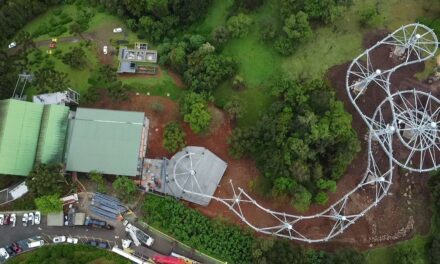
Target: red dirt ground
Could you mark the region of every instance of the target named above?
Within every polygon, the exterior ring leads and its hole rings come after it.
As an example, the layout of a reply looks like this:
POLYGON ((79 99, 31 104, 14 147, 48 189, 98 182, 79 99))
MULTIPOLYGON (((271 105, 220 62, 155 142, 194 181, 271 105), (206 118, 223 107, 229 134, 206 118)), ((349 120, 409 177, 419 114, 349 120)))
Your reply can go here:
MULTIPOLYGON (((349 245, 362 249, 395 243, 397 241, 407 239, 417 233, 425 233, 429 231, 431 211, 425 208, 429 202, 427 184, 428 176, 424 174, 406 173, 402 171, 396 170, 389 197, 384 198, 380 204, 348 229, 341 235, 326 243, 311 245, 314 247, 332 250, 343 245, 349 245)), ((205 135, 196 135, 189 128, 187 124, 183 124, 188 145, 204 146, 228 163, 228 168, 217 189, 215 195, 221 197, 231 197, 232 193, 229 182, 233 181, 235 187, 240 187, 244 189, 263 206, 275 210, 296 213, 288 203, 282 203, 266 199, 258 195, 249 188, 250 181, 256 179, 259 174, 253 161, 249 159, 236 160, 229 156, 227 140, 232 131, 231 122, 227 115, 211 106, 214 117, 214 123, 211 128, 211 132, 205 135)), ((142 111, 150 118, 150 128, 147 157, 154 158, 169 157, 173 154, 167 152, 162 145, 163 130, 166 124, 171 121, 181 121, 177 103, 169 99, 160 97, 130 94, 130 100, 123 102, 112 102, 108 97, 104 97, 101 101, 89 106, 111 109, 142 111), (164 107, 164 111, 160 113, 154 112, 150 105, 159 101, 164 107)), ((365 135, 367 130, 366 126, 349 101, 345 88, 345 77, 348 64, 336 66, 329 70, 327 77, 336 90, 337 96, 344 104, 347 111, 353 115, 353 127, 357 131, 362 144, 362 150, 350 166, 345 174, 338 183, 337 193, 330 195, 329 205, 337 200, 359 183, 367 166, 366 147, 365 135)), ((240 225, 246 225, 222 204, 212 201, 209 206, 205 207, 190 205, 210 217, 220 216, 225 217, 240 225)), ((423 65, 414 65, 396 72, 393 81, 394 87, 400 87, 418 71, 423 70, 423 65)), ((252 216, 250 221, 255 224, 267 224, 272 222, 272 218, 268 215, 248 208, 242 208, 247 214, 252 216)), ((306 230, 317 235, 320 231, 319 226, 324 223, 319 220, 312 220, 299 226, 300 231, 306 230)), ((385 32, 375 32, 365 37, 364 45, 369 46, 383 37, 385 32)), ((353 197, 354 207, 348 210, 354 210, 369 202, 361 193, 353 197)), ((364 106, 371 111, 375 109, 380 100, 374 100, 370 95, 364 106)), ((313 206, 305 215, 316 213, 328 206, 313 206)), ((378 52, 375 59, 379 61, 389 58, 378 52)), ((378 159, 384 157, 380 150, 376 150, 378 159)))

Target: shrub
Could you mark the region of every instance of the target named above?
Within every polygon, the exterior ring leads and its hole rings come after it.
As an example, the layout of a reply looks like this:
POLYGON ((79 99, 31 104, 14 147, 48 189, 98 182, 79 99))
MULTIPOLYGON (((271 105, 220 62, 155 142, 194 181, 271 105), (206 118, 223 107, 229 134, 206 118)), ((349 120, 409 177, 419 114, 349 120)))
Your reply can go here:
POLYGON ((236 16, 233 16, 229 18, 226 24, 227 28, 230 33, 232 37, 239 38, 243 37, 247 35, 252 24, 252 19, 248 16, 242 13, 241 13, 236 16))
POLYGON ((54 195, 49 195, 40 197, 35 199, 35 204, 38 210, 43 214, 53 213, 57 212, 61 212, 63 209, 63 203, 60 199, 60 196, 57 194, 52 194, 54 195))
POLYGON ((410 244, 406 244, 397 247, 393 249, 392 258, 393 256, 393 261, 394 263, 405 264, 415 264, 422 263, 423 261, 421 253, 414 245, 410 244))
POLYGON ((291 202, 292 206, 297 210, 301 212, 308 210, 312 200, 312 195, 307 189, 300 185, 299 185, 295 191, 294 192, 293 198, 291 202))
POLYGON ((181 102, 181 113, 183 116, 185 122, 189 123, 191 129, 196 133, 200 133, 206 131, 210 124, 212 118, 211 114, 208 109, 206 101, 202 95, 192 92, 186 94, 181 102))
POLYGON ((363 9, 361 10, 359 15, 360 19, 360 23, 362 27, 368 27, 373 28, 378 27, 382 25, 383 20, 378 11, 378 9, 374 7, 370 7, 370 8, 363 9))
POLYGON ((321 205, 325 205, 328 201, 328 197, 327 193, 326 193, 322 191, 320 191, 315 197, 315 202, 321 205))
POLYGON ((137 188, 137 187, 133 179, 128 178, 130 177, 122 176, 118 176, 116 180, 114 181, 112 185, 116 192, 119 198, 126 202, 130 202, 133 201, 136 196, 137 188))
POLYGON ((163 145, 167 151, 171 152, 175 152, 185 147, 186 143, 185 138, 185 134, 181 127, 178 123, 174 122, 172 122, 167 124, 165 128, 163 141, 163 145))

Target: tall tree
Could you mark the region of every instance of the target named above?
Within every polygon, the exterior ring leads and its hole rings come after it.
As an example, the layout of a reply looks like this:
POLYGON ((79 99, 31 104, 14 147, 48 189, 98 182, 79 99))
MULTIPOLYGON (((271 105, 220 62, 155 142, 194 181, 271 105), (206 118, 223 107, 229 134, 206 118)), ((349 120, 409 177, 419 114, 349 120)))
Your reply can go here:
POLYGON ((38 197, 57 194, 62 195, 66 187, 68 187, 68 184, 63 174, 62 165, 58 164, 54 164, 48 165, 40 163, 37 163, 26 179, 26 184, 31 193, 38 197))
POLYGON ((63 208, 63 203, 60 199, 59 195, 57 194, 52 194, 54 195, 50 195, 42 196, 40 197, 35 199, 35 203, 39 211, 44 214, 60 212, 62 212, 63 208))

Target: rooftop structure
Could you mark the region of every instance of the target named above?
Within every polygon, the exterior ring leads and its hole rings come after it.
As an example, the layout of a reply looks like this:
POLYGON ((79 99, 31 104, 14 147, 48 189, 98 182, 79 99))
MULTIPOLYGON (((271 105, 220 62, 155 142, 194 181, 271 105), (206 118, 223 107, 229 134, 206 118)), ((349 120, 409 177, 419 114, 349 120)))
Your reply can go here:
POLYGON ((153 65, 157 62, 157 51, 153 50, 148 50, 148 45, 145 43, 136 43, 134 48, 130 49, 125 46, 121 46, 119 50, 119 56, 118 54, 119 62, 118 73, 150 73, 155 74, 157 68, 153 65))
POLYGON ((157 160, 147 173, 148 174, 158 178, 153 179, 152 190, 177 197, 206 207, 209 203, 227 167, 227 163, 222 160, 213 153, 205 148, 190 146, 177 153, 169 160, 164 160, 160 166, 157 160))
POLYGON ((47 164, 56 163, 63 163, 63 154, 66 137, 68 121, 69 109, 66 107, 55 105, 46 105, 44 108, 42 117, 41 122, 36 159, 36 161, 47 164))
POLYGON ((27 176, 33 167, 35 159, 43 111, 43 106, 23 101, 9 99, 0 102, 0 173, 23 176, 27 176))
POLYGON ((47 214, 47 226, 64 226, 64 216, 63 212, 59 212, 57 213, 51 213, 47 214))
POLYGON ((22 176, 27 176, 32 169, 35 161, 46 163, 53 163, 62 162, 62 155, 67 125, 68 108, 64 106, 50 105, 41 105, 19 100, 9 99, 0 101, 0 174, 8 174, 22 176))
POLYGON ((83 172, 87 173, 94 170, 107 174, 130 176, 134 176, 139 175, 140 162, 146 154, 141 150, 145 149, 147 143, 148 119, 145 118, 144 113, 136 112, 78 108, 76 113, 73 119, 69 120, 68 131, 68 140, 65 153, 66 167, 66 171, 83 172))
POLYGON ((71 89, 68 89, 67 91, 61 92, 42 94, 33 96, 33 102, 36 103, 41 104, 45 104, 70 105, 78 105, 79 101, 79 94, 71 89))

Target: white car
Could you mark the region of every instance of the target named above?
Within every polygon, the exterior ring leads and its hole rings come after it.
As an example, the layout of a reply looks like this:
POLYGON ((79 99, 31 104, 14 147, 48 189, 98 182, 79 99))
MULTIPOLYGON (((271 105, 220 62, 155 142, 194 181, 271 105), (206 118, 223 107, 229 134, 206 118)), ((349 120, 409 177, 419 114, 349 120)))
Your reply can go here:
POLYGON ((11 214, 10 218, 10 222, 12 227, 15 227, 16 223, 16 214, 11 214))
POLYGON ((70 237, 67 238, 67 243, 76 244, 78 243, 78 238, 70 237))
POLYGON ((113 33, 120 33, 124 30, 121 28, 114 28, 113 31, 113 33))
POLYGON ((31 211, 28 215, 28 220, 30 225, 34 225, 34 215, 31 211))
POLYGON ((26 212, 23 216, 22 220, 23 226, 25 226, 26 228, 28 221, 28 215, 26 212))
POLYGON ((108 46, 103 46, 103 54, 106 55, 108 54, 108 46))
POLYGON ((53 243, 61 243, 66 242, 66 237, 64 236, 58 236, 53 238, 53 243))
POLYGON ((41 220, 41 214, 38 210, 36 213, 35 211, 35 224, 38 225, 40 224, 41 220))
POLYGON ((17 42, 11 42, 8 46, 9 49, 14 48, 15 48, 17 44, 15 43, 17 42))
POLYGON ((9 258, 10 257, 8 253, 5 248, 0 248, 0 257, 1 257, 5 260, 9 258))
POLYGON ((0 225, 3 225, 4 223, 4 215, 2 214, 0 214, 0 225))

